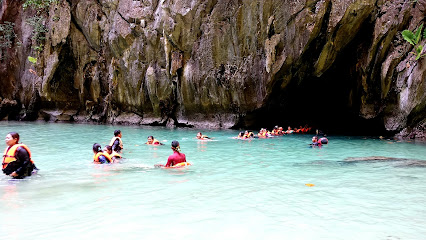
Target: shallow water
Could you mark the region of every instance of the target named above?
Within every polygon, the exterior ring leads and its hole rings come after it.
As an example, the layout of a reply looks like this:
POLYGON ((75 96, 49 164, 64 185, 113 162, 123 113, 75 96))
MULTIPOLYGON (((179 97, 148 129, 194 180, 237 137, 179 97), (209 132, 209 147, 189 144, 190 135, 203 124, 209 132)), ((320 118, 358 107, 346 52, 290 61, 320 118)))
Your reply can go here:
POLYGON ((20 132, 22 142, 30 146, 39 173, 23 180, 13 180, 3 174, 0 178, 0 236, 9 239, 178 239, 384 239, 423 239, 426 235, 426 167, 406 167, 407 161, 374 162, 347 162, 344 158, 378 156, 426 160, 426 145, 422 143, 410 143, 359 137, 329 136, 330 144, 320 149, 307 147, 313 135, 296 135, 248 141, 232 139, 238 131, 207 131, 202 133, 214 138, 213 142, 195 140, 197 130, 123 126, 0 122, 0 137, 11 131, 20 132), (111 138, 115 129, 122 129, 125 161, 111 165, 93 165, 92 147, 94 141, 106 145, 111 138), (193 165, 184 169, 159 169, 152 166, 158 163, 165 163, 171 153, 170 144, 172 140, 179 140, 182 150, 193 165), (166 145, 156 147, 143 145, 148 135, 153 135, 166 145), (307 188, 307 182, 316 185, 307 188))

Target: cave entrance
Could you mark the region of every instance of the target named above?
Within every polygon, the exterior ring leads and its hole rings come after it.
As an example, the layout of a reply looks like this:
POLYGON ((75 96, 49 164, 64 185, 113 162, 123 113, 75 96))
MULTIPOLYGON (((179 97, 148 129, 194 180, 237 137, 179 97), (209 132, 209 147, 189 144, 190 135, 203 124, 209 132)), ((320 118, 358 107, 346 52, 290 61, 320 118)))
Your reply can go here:
MULTIPOLYGON (((367 135, 374 136, 387 134, 381 116, 371 119, 365 119, 360 116, 362 89, 361 80, 362 74, 370 74, 357 70, 360 60, 365 58, 371 44, 372 34, 375 25, 367 21, 358 34, 348 46, 340 52, 333 64, 326 72, 319 77, 312 76, 314 63, 311 59, 317 59, 318 52, 307 56, 303 56, 300 64, 291 70, 293 78, 284 90, 276 87, 264 108, 248 115, 252 120, 248 125, 254 129, 265 127, 271 130, 276 124, 285 128, 289 126, 298 128, 307 124, 313 128, 321 130, 327 134, 350 135, 367 135)), ((380 81, 376 81, 379 85, 376 90, 380 93, 380 81)))
POLYGON ((79 94, 78 90, 74 86, 74 77, 76 66, 72 53, 72 51, 69 44, 64 44, 61 48, 59 55, 59 63, 57 68, 54 74, 47 87, 48 95, 50 99, 42 99, 41 109, 54 109, 73 110, 77 110, 79 107, 79 94))

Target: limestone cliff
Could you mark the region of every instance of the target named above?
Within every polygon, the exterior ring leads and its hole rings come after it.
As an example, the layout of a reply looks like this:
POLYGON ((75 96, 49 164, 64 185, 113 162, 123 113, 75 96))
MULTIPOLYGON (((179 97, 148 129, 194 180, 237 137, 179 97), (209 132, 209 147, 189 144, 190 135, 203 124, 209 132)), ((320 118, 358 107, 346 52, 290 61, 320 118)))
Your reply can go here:
POLYGON ((305 0, 301 1, 291 0, 178 0, 60 0, 43 11, 44 23, 48 30, 40 52, 34 51, 33 29, 26 20, 37 14, 35 10, 22 8, 23 1, 3 0, 0 6, 0 23, 13 22, 16 36, 11 47, 2 47, 2 59, 0 65, 0 117, 9 119, 92 122, 120 123, 227 128, 309 124, 337 133, 388 133, 411 138, 425 138, 426 116, 426 61, 422 58, 416 62, 410 52, 414 49, 400 36, 403 29, 415 30, 422 22, 425 15, 426 0, 305 0), (32 64, 27 60, 27 56, 37 56, 37 64, 32 64))

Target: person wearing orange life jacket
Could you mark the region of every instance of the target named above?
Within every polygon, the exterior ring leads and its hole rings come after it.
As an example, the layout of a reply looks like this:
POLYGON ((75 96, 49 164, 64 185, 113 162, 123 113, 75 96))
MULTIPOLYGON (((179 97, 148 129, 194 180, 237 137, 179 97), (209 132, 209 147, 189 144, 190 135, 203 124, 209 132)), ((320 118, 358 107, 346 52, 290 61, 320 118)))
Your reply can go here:
POLYGON ((250 138, 254 138, 254 133, 253 132, 249 132, 247 129, 244 133, 243 138, 247 139, 250 138))
POLYGON ((272 131, 271 134, 275 136, 279 136, 282 135, 282 132, 280 131, 278 126, 275 126, 272 131))
POLYGON ((123 143, 121 139, 122 138, 122 134, 120 130, 115 130, 114 132, 114 136, 111 140, 109 145, 112 147, 113 151, 118 152, 116 153, 121 153, 121 152, 123 148, 123 143))
POLYGON ((113 151, 111 146, 107 145, 104 148, 103 152, 106 154, 108 154, 112 161, 113 162, 117 162, 122 158, 121 155, 114 151, 113 151))
POLYGON ((262 128, 258 134, 258 137, 261 138, 266 138, 270 137, 270 134, 266 129, 262 128))
POLYGON ((148 136, 147 141, 145 144, 150 145, 164 145, 164 144, 160 142, 152 136, 148 136))
POLYGON ((31 159, 31 153, 28 147, 23 144, 19 144, 19 134, 15 132, 11 132, 6 135, 5 141, 7 146, 8 146, 5 150, 3 157, 2 168, 3 173, 12 177, 20 179, 31 175, 33 170, 37 169, 34 163, 31 159))
POLYGON ((278 130, 278 131, 280 135, 284 135, 285 133, 283 129, 283 127, 279 127, 278 130))
POLYGON ((295 127, 295 132, 298 133, 303 133, 303 128, 301 125, 297 130, 295 127))
POLYGON ((240 132, 237 137, 237 139, 246 139, 245 135, 244 137, 244 132, 240 132))
POLYGON ((109 155, 108 153, 104 153, 100 144, 96 143, 93 146, 93 151, 95 155, 94 156, 94 162, 95 164, 99 164, 112 163, 113 161, 109 155))

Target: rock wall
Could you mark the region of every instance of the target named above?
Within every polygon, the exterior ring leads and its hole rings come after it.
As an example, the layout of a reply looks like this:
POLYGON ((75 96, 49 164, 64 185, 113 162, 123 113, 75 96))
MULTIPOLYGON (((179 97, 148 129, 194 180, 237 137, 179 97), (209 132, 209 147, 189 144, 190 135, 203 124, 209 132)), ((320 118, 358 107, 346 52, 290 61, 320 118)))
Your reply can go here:
POLYGON ((3 0, 1 4, 0 23, 7 21, 15 23, 16 38, 12 47, 2 49, 2 54, 8 58, 0 61, 0 117, 6 119, 94 122, 223 128, 283 125, 308 124, 339 133, 387 133, 410 138, 424 138, 426 123, 426 84, 424 80, 426 65, 424 57, 416 62, 410 52, 414 49, 400 37, 403 29, 415 30, 423 22, 426 1, 392 0, 255 0, 251 1, 231 0, 143 0, 60 0, 44 11, 45 23, 48 29, 42 52, 38 53, 33 49, 32 28, 27 22, 37 11, 22 8, 22 1, 3 0), (32 64, 27 60, 27 56, 37 56, 37 64, 32 64))

